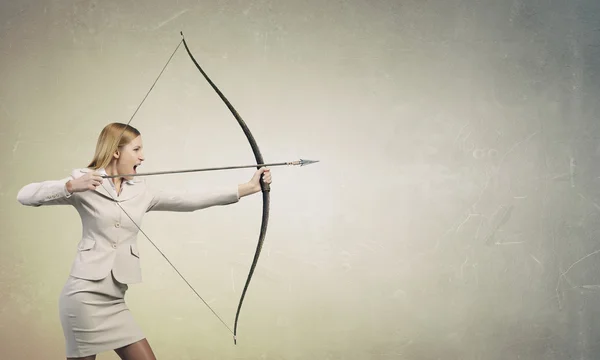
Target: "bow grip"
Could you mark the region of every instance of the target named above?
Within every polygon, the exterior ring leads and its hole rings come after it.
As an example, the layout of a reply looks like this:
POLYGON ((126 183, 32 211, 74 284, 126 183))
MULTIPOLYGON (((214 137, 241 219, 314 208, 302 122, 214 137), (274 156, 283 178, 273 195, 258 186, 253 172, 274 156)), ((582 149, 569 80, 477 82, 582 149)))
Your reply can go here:
POLYGON ((260 182, 261 188, 263 192, 270 192, 270 184, 265 184, 263 180, 261 175, 260 182))

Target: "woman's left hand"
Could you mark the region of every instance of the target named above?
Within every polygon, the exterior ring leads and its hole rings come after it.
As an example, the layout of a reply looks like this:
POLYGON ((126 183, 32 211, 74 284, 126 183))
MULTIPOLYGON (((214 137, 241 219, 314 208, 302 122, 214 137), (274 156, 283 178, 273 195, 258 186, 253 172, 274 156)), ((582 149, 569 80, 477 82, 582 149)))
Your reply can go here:
POLYGON ((249 182, 256 190, 256 192, 261 191, 260 180, 260 179, 262 175, 263 182, 266 184, 271 184, 272 181, 271 176, 270 169, 266 168, 267 167, 262 167, 255 172, 252 178, 249 182))
POLYGON ((266 167, 262 167, 256 171, 250 181, 244 184, 240 184, 238 188, 238 192, 241 198, 242 197, 262 191, 261 190, 260 180, 262 176, 262 178, 264 183, 269 184, 272 182, 270 170, 266 167))

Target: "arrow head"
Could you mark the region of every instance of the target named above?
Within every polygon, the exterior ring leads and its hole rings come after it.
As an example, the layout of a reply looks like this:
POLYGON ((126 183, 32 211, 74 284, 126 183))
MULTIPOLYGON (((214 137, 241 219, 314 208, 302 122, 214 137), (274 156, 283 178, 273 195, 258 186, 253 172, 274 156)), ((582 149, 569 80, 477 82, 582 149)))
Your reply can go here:
POLYGON ((310 160, 300 159, 300 166, 302 166, 311 164, 319 162, 319 160, 310 160))

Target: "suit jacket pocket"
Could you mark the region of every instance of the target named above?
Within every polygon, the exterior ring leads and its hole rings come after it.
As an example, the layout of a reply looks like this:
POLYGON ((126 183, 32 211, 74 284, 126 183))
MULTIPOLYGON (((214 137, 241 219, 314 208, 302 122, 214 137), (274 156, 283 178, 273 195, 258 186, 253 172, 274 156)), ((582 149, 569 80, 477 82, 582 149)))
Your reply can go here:
POLYGON ((139 252, 136 244, 131 244, 130 246, 131 254, 136 257, 139 258, 139 252))
POLYGON ((79 242, 78 246, 78 250, 81 251, 86 251, 90 250, 94 247, 95 243, 95 240, 90 238, 84 238, 79 242))

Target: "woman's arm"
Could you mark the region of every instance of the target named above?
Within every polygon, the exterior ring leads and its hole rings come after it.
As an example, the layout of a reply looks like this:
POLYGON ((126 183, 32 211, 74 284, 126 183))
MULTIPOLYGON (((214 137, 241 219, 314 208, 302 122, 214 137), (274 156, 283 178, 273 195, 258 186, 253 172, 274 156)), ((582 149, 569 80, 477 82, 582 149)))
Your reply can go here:
POLYGON ((153 194, 149 205, 147 211, 165 211, 190 212, 214 206, 226 205, 238 202, 240 198, 240 194, 238 190, 239 186, 213 191, 185 191, 173 192, 159 191, 153 194))
POLYGON ((76 192, 82 192, 92 190, 101 184, 103 180, 100 175, 95 171, 89 172, 82 176, 80 171, 74 170, 70 176, 59 180, 51 180, 29 184, 20 189, 17 195, 17 199, 21 204, 29 206, 54 205, 63 205, 72 204, 73 201, 72 194, 76 192))
POLYGON ((238 202, 240 198, 259 192, 261 189, 260 182, 261 174, 263 177, 263 182, 271 184, 271 176, 269 170, 265 168, 258 169, 249 182, 237 185, 237 187, 232 187, 213 191, 195 192, 180 192, 176 193, 160 191, 154 194, 148 207, 147 211, 168 211, 189 212, 215 206, 232 204, 238 202))
POLYGON ((17 195, 17 199, 22 205, 38 207, 44 205, 67 205, 72 203, 71 193, 67 189, 66 183, 72 179, 72 177, 68 177, 60 180, 50 180, 41 182, 33 183, 26 185, 20 189, 17 195))

